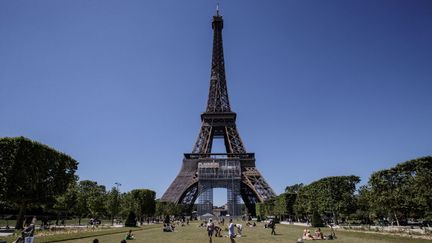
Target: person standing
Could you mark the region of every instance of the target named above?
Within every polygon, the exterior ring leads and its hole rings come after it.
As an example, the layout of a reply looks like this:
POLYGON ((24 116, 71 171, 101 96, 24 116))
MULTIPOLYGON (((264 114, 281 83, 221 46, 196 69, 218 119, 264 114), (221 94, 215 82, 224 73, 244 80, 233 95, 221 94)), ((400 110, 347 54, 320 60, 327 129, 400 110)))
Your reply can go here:
POLYGON ((272 231, 271 230, 271 235, 276 235, 275 228, 276 227, 275 224, 274 220, 272 218, 269 223, 269 227, 270 227, 272 231))
POLYGON ((234 229, 235 227, 234 222, 233 224, 232 219, 229 220, 229 225, 228 229, 229 233, 229 237, 231 241, 231 243, 235 243, 235 242, 234 238, 236 237, 235 233, 235 229, 234 229))
POLYGON ((207 230, 209 238, 209 242, 212 243, 212 238, 214 230, 215 226, 214 228, 214 223, 212 222, 212 218, 210 218, 208 223, 207 224, 207 230))

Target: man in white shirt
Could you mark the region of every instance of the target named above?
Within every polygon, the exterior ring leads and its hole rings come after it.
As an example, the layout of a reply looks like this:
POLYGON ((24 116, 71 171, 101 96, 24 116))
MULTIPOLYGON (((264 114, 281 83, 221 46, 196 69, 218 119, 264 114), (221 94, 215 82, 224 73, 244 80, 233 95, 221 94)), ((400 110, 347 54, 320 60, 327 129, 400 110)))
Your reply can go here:
POLYGON ((236 237, 234 229, 235 227, 234 222, 233 224, 232 219, 230 219, 229 222, 230 223, 228 227, 229 235, 231 242, 231 243, 235 243, 235 242, 234 238, 236 237))
POLYGON ((212 222, 212 218, 210 218, 208 223, 207 226, 207 230, 209 238, 209 242, 212 243, 212 238, 214 230, 214 223, 212 222))

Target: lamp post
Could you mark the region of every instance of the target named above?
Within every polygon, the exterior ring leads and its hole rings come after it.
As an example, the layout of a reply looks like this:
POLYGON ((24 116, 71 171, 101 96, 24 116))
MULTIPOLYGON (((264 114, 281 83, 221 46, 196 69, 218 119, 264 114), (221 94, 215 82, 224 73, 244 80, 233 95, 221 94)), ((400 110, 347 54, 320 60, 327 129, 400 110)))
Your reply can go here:
POLYGON ((116 208, 114 215, 113 214, 112 224, 114 224, 114 218, 116 218, 119 210, 119 206, 120 194, 119 187, 122 185, 118 182, 113 183, 115 184, 117 191, 115 203, 115 210, 116 208))

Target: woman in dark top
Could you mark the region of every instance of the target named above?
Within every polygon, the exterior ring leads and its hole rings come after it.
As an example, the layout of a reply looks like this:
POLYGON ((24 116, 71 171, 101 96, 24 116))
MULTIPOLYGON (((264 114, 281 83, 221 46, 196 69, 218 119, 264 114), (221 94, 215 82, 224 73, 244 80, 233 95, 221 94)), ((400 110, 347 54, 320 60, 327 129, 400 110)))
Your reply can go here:
POLYGON ((36 219, 36 217, 33 217, 31 223, 24 226, 24 228, 21 234, 13 243, 17 243, 22 242, 24 241, 26 237, 33 237, 35 229, 36 219))

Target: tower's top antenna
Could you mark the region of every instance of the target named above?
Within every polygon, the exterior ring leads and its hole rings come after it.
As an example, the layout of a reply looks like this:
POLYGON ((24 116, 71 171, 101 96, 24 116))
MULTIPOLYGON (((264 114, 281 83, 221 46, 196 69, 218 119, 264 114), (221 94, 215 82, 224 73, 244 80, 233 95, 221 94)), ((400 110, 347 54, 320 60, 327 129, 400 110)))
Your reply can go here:
POLYGON ((216 10, 216 15, 219 16, 219 3, 217 3, 216 10))

